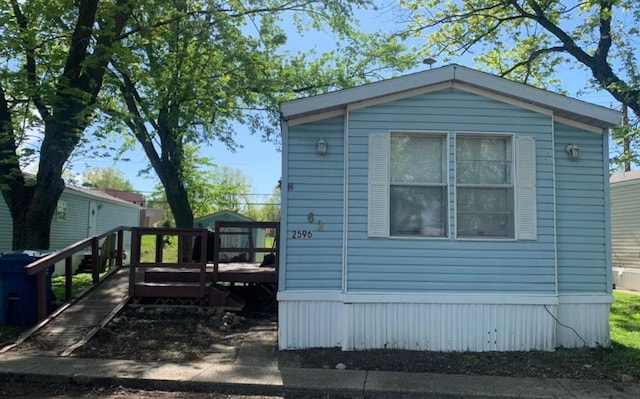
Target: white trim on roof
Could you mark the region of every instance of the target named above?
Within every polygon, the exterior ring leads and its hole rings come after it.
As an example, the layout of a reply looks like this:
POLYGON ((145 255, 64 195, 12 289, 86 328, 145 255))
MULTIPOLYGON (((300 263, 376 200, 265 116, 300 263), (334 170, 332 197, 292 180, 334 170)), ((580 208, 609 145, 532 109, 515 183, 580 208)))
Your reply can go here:
POLYGON ((632 170, 611 175, 610 179, 610 183, 616 183, 623 182, 640 179, 640 170, 632 170))
POLYGON ((607 108, 505 79, 500 77, 454 64, 364 85, 311 97, 304 98, 282 103, 280 107, 283 120, 290 120, 330 111, 342 109, 348 105, 397 95, 406 92, 444 83, 449 81, 475 87, 487 93, 494 93, 535 107, 539 107, 550 110, 556 115, 588 125, 606 128, 620 123, 621 117, 620 112, 607 108))
POLYGON ((98 201, 106 202, 121 206, 138 209, 143 209, 141 205, 132 203, 113 196, 107 194, 101 191, 84 189, 79 187, 70 185, 66 185, 64 192, 68 195, 73 195, 98 201))
POLYGON ((554 116, 554 121, 558 123, 588 131, 599 134, 603 134, 605 131, 603 128, 587 124, 559 116, 554 116))

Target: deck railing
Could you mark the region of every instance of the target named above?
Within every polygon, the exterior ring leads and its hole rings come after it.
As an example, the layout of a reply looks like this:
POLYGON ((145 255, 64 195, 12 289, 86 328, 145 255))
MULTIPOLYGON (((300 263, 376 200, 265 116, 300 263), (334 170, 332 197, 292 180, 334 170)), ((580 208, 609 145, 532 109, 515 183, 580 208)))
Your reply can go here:
POLYGON ((269 253, 274 255, 273 266, 277 277, 279 258, 278 260, 279 222, 215 222, 215 228, 213 232, 206 229, 172 228, 132 228, 132 233, 129 296, 133 298, 207 298, 207 286, 218 283, 220 252, 247 253, 246 259, 239 263, 255 261, 257 253, 269 253), (268 247, 263 243, 255 246, 254 229, 272 230, 275 234, 273 247, 268 247), (247 235, 246 246, 240 247, 221 247, 221 237, 227 235, 247 235), (146 277, 158 273, 175 276, 186 272, 199 274, 198 280, 183 281, 180 276, 173 280, 155 281, 146 277), (152 236, 155 243, 155 253, 142 255, 141 250, 143 236, 152 236), (177 254, 171 253, 171 260, 165 253, 165 239, 177 239, 177 254), (212 272, 207 273, 207 264, 213 263, 212 272), (215 242, 210 242, 212 232, 215 242))
POLYGON ((216 221, 214 233, 216 238, 214 245, 214 258, 213 262, 214 266, 214 281, 218 280, 218 272, 220 260, 220 254, 224 252, 238 252, 247 253, 248 257, 247 261, 252 262, 256 259, 256 254, 261 253, 274 254, 274 261, 273 265, 276 271, 276 276, 278 275, 279 263, 279 248, 280 222, 251 222, 229 221, 216 221), (273 247, 256 247, 254 244, 253 229, 258 229, 273 230, 274 234, 274 238, 273 247), (247 235, 247 246, 243 248, 231 247, 221 247, 221 237, 225 235, 239 235, 247 235), (240 231, 235 229, 241 229, 240 231))
MULTIPOLYGON (((33 262, 25 266, 26 273, 29 277, 35 275, 37 280, 38 310, 38 320, 42 321, 46 319, 48 315, 47 302, 47 290, 46 277, 47 269, 54 266, 56 263, 64 260, 65 264, 65 301, 69 301, 72 297, 73 281, 73 269, 72 256, 91 247, 91 261, 92 287, 100 282, 100 240, 110 236, 115 237, 116 241, 115 260, 114 271, 123 265, 124 253, 124 235, 125 231, 131 231, 130 227, 121 226, 108 231, 104 233, 87 238, 51 254, 33 262)), ((111 257, 111 254, 106 255, 111 257)))
POLYGON ((202 243, 206 244, 206 237, 207 231, 203 229, 185 228, 133 228, 132 233, 129 293, 131 298, 164 296, 171 297, 187 297, 204 298, 206 294, 206 245, 201 246, 198 261, 193 260, 193 239, 199 237, 202 243), (165 270, 198 269, 200 276, 198 283, 194 286, 174 284, 174 285, 146 283, 144 277, 147 270, 161 268, 165 270), (142 260, 142 236, 155 236, 155 253, 152 261, 142 260), (164 254, 164 242, 166 238, 177 238, 177 253, 175 258, 168 260, 164 254))

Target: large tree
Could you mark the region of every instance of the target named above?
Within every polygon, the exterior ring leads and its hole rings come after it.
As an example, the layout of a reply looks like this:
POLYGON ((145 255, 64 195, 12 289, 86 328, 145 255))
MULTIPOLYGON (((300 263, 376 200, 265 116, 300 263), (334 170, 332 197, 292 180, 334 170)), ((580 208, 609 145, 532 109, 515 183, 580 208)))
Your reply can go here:
POLYGON ((131 12, 130 0, 99 1, 95 0, 62 1, 46 0, 2 0, 0 8, 0 190, 9 209, 13 222, 13 248, 49 248, 50 227, 58 199, 64 189, 63 166, 80 141, 85 129, 91 122, 97 97, 102 86, 105 71, 131 12), (21 172, 21 163, 28 157, 34 155, 27 143, 38 145, 39 168, 35 178, 28 178, 21 172), (33 140, 34 133, 41 140, 33 140))
POLYGON ((193 165, 194 158, 187 156, 187 145, 220 141, 232 149, 237 146, 234 128, 239 123, 260 134, 262 139, 272 138, 278 128, 278 103, 297 95, 315 93, 359 83, 377 77, 382 68, 393 67, 404 68, 416 61, 413 55, 397 56, 402 48, 396 41, 373 35, 366 37, 355 29, 351 6, 370 4, 368 0, 351 1, 341 0, 258 0, 250 2, 216 2, 204 0, 186 0, 176 4, 158 0, 154 6, 134 15, 132 30, 137 32, 125 40, 130 51, 112 61, 109 79, 111 96, 105 98, 103 110, 110 117, 108 127, 123 123, 142 147, 161 182, 178 227, 192 227, 195 204, 190 203, 185 174, 193 165), (282 49, 287 40, 284 24, 301 33, 307 29, 328 29, 344 44, 339 52, 323 54, 310 61, 307 54, 289 55, 282 49))
POLYGON ((585 87, 591 86, 608 91, 616 100, 630 108, 636 116, 640 116, 640 74, 637 66, 638 60, 637 44, 640 37, 637 21, 640 16, 640 2, 633 0, 436 0, 401 0, 401 5, 408 11, 411 21, 405 34, 426 37, 425 55, 448 58, 471 53, 474 60, 500 75, 514 80, 545 87, 558 82, 556 72, 559 67, 587 70, 593 80, 584 82, 585 87))

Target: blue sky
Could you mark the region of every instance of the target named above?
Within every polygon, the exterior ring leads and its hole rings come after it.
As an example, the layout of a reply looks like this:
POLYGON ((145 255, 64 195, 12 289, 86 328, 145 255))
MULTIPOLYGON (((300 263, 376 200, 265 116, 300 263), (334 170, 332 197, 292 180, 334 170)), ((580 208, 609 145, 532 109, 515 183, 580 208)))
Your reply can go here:
MULTIPOLYGON (((252 192, 247 194, 270 194, 281 175, 281 154, 275 144, 270 142, 262 142, 259 135, 251 135, 248 128, 237 124, 236 141, 243 146, 233 153, 220 143, 202 147, 201 154, 210 158, 213 163, 222 166, 228 166, 241 171, 248 177, 252 185, 252 192)), ((156 179, 138 177, 138 171, 148 166, 148 164, 139 144, 135 151, 124 156, 132 160, 127 162, 116 162, 106 159, 83 160, 76 163, 74 169, 77 174, 86 167, 114 167, 122 171, 125 177, 133 183, 134 188, 144 194, 150 194, 156 183, 156 179)), ((563 87, 573 97, 607 107, 615 105, 612 97, 607 92, 593 92, 580 95, 590 77, 587 71, 580 69, 562 71, 559 76, 562 80, 563 87)), ((315 33, 309 36, 301 37, 291 30, 287 47, 291 53, 310 50, 309 43, 314 44, 318 51, 330 50, 335 41, 330 35, 315 33), (316 43, 322 43, 320 48, 316 43)), ((361 11, 357 13, 363 30, 368 31, 378 29, 385 31, 394 31, 399 28, 391 12, 383 10, 377 14, 372 11, 361 11)), ((473 67, 473 62, 469 58, 453 59, 452 62, 473 67)), ((411 72, 424 69, 425 65, 421 65, 411 72)), ((257 196, 252 197, 258 203, 261 197, 257 196)), ((434 67, 442 65, 437 62, 434 67)))

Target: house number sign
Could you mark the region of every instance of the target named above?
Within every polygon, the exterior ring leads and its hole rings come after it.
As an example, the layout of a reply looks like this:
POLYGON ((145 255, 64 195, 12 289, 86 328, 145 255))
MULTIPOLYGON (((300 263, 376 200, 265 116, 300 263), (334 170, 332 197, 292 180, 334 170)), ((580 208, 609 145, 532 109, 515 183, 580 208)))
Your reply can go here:
MULTIPOLYGON (((310 239, 314 236, 312 230, 306 229, 301 230, 294 230, 290 232, 291 236, 291 239, 310 239)), ((320 220, 316 220, 314 215, 311 211, 307 216, 307 221, 311 224, 317 224, 316 231, 320 232, 324 231, 324 223, 320 220)))
POLYGON ((293 230, 291 233, 291 238, 294 239, 311 239, 313 234, 311 230, 293 230))

